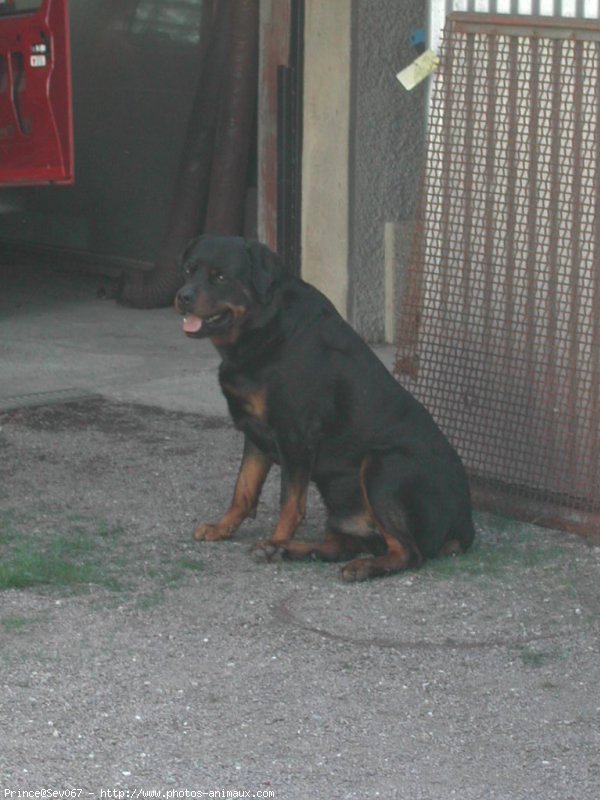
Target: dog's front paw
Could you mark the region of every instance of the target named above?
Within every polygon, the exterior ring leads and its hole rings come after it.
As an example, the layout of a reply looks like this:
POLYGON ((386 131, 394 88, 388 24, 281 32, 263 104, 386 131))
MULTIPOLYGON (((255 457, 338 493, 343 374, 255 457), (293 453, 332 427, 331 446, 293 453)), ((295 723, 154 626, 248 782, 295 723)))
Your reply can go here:
POLYGON ((231 527, 220 525, 217 523, 207 523, 199 526, 193 534, 193 538, 197 541, 218 541, 231 538, 232 532, 231 527))
POLYGON ((278 562, 282 560, 286 557, 286 548, 269 540, 261 540, 256 542, 251 551, 251 556, 256 563, 265 563, 278 562))

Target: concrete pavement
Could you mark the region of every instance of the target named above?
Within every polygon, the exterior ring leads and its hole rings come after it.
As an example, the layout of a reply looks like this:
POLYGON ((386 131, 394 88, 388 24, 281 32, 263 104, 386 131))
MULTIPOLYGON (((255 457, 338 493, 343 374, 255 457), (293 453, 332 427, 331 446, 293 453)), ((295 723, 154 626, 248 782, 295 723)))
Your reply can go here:
MULTIPOLYGON (((229 423, 216 380, 218 361, 209 343, 186 340, 173 310, 134 311, 97 296, 106 281, 94 276, 17 267, 3 272, 0 300, 0 581, 0 675, 0 791, 71 791, 82 797, 201 797, 219 791, 291 800, 322 797, 415 800, 597 800, 600 783, 600 549, 576 538, 484 514, 476 516, 477 543, 467 556, 430 562, 422 569, 363 584, 340 582, 335 564, 255 564, 247 554, 252 542, 273 530, 280 488, 276 471, 267 480, 256 521, 247 522, 232 541, 207 544, 190 540, 196 523, 214 519, 229 502, 240 454, 240 436, 229 423)), ((313 491, 302 538, 319 537, 325 515, 313 491)))
POLYGON ((19 266, 2 269, 0 303, 0 405, 22 404, 30 395, 49 393, 48 400, 59 399, 62 392, 69 396, 97 393, 112 399, 125 400, 177 410, 213 414, 226 414, 226 407, 216 381, 218 359, 210 342, 191 342, 183 336, 178 318, 173 309, 141 311, 122 306, 103 296, 112 294, 109 279, 90 274, 19 266))

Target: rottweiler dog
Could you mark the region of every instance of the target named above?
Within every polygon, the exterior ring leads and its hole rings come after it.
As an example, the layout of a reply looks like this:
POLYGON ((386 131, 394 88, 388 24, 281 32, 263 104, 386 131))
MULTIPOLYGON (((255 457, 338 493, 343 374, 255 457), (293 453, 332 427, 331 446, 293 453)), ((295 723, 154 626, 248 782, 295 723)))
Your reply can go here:
POLYGON ((188 337, 209 337, 222 358, 218 377, 235 425, 245 436, 243 456, 230 508, 215 522, 201 524, 194 539, 208 541, 228 539, 246 518, 254 516, 261 489, 273 462, 281 468, 281 498, 279 519, 271 538, 256 542, 252 552, 256 561, 314 558, 329 561, 349 561, 340 572, 345 581, 358 581, 386 575, 420 564, 428 557, 467 550, 474 538, 468 481, 461 461, 426 409, 393 378, 371 350, 318 289, 287 273, 278 257, 261 243, 236 237, 200 236, 187 247, 182 260, 185 283, 176 296, 175 308, 183 317, 183 330, 188 337), (315 482, 327 509, 326 533, 321 543, 303 543, 293 538, 305 515, 308 482, 315 482))

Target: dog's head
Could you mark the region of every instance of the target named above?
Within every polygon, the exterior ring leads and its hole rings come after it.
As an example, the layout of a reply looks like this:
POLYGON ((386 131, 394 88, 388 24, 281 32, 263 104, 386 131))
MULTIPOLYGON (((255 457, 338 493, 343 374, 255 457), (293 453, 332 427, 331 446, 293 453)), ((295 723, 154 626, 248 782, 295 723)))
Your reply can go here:
POLYGON ((259 242, 238 237, 202 236, 190 242, 182 257, 182 267, 185 283, 176 295, 175 308, 183 317, 183 330, 189 336, 199 338, 210 337, 216 346, 226 346, 235 343, 244 329, 260 327, 272 316, 271 312, 277 300, 278 289, 285 275, 284 268, 276 255, 267 247, 259 242))

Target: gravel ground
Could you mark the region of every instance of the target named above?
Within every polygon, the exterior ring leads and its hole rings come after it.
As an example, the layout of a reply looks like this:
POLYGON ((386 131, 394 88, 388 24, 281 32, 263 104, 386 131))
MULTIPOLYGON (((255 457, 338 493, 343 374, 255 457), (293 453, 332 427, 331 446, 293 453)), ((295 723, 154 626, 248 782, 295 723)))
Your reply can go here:
MULTIPOLYGON (((17 798, 19 790, 69 792, 74 796, 143 797, 154 791, 172 797, 263 796, 286 800, 326 797, 488 800, 597 800, 600 794, 600 550, 584 540, 495 517, 477 515, 478 541, 465 557, 430 562, 423 569, 364 584, 341 583, 337 566, 314 563, 257 565, 247 556, 251 543, 274 526, 278 494, 277 474, 268 479, 257 519, 243 527, 234 541, 199 545, 190 538, 197 523, 213 519, 229 503, 242 442, 227 420, 91 398, 83 401, 4 412, 0 418, 0 580, 33 584, 0 591, 0 793, 17 798), (40 555, 33 567, 24 556, 40 555)), ((313 493, 304 536, 318 536, 324 513, 313 493)))

